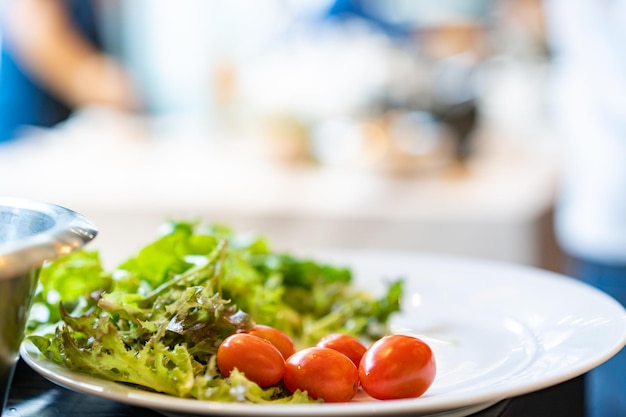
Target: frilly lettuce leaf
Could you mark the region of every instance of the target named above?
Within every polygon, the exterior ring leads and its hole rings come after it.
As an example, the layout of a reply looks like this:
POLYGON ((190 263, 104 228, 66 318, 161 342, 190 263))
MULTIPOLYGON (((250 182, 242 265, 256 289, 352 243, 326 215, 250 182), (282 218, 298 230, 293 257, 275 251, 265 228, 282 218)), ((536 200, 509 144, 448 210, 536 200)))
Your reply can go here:
POLYGON ((236 371, 226 378, 216 369, 215 358, 217 348, 223 339, 233 333, 260 323, 276 327, 290 334, 300 347, 309 346, 331 332, 343 332, 367 339, 379 338, 386 332, 389 316, 399 310, 402 293, 402 279, 389 283, 388 292, 379 299, 351 285, 352 277, 349 268, 321 264, 315 261, 272 252, 266 240, 260 236, 235 234, 228 227, 187 222, 170 221, 164 225, 165 233, 109 272, 104 270, 97 253, 81 250, 45 264, 40 272, 40 282, 33 311, 47 312, 47 317, 32 314, 28 329, 29 338, 49 360, 62 364, 73 370, 167 394, 204 400, 286 403, 314 401, 304 392, 289 393, 281 384, 263 389, 236 371))

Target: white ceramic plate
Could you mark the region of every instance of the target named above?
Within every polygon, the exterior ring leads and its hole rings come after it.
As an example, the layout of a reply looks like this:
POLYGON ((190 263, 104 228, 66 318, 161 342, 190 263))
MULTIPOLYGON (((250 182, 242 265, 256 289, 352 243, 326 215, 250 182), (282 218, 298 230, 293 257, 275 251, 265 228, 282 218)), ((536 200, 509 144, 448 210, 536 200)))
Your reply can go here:
POLYGON ((485 408, 503 399, 528 393, 554 385, 580 375, 604 362, 621 349, 626 342, 626 312, 619 304, 607 295, 567 277, 532 268, 461 258, 401 252, 358 251, 317 254, 316 258, 352 267, 358 284, 375 291, 380 290, 385 280, 401 276, 407 279, 403 313, 393 320, 394 331, 410 333, 422 337, 433 347, 438 365, 437 377, 430 389, 421 398, 406 400, 376 401, 361 394, 354 402, 341 404, 261 405, 220 403, 178 398, 147 392, 73 372, 46 361, 30 344, 24 342, 21 352, 23 359, 36 371, 51 381, 70 389, 160 411, 165 414, 266 416, 320 416, 391 415, 409 412, 413 415, 464 416, 485 408))

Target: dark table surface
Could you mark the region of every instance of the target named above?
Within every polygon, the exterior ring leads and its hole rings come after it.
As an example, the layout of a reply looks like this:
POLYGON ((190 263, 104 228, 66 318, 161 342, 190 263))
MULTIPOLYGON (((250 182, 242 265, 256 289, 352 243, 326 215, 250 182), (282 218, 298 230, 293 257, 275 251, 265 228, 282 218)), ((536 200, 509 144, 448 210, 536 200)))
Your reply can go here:
MULTIPOLYGON (((94 396, 68 390, 48 381, 33 371, 21 360, 16 370, 7 405, 1 417, 63 417, 70 416, 109 417, 128 417, 132 416, 155 417, 163 417, 163 415, 153 410, 126 405, 94 396)), ((580 377, 557 386, 533 393, 500 402, 487 409, 472 415, 472 417, 583 417, 582 382, 584 378, 580 377)))

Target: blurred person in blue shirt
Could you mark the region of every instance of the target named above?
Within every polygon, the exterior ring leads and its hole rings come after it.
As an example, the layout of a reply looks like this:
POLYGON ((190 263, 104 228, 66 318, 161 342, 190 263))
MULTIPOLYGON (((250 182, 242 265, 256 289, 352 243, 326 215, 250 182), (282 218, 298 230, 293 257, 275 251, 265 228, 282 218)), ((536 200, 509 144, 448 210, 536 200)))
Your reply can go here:
MULTIPOLYGON (((570 273, 609 294, 626 306, 626 23, 626 0, 544 0, 547 32, 553 58, 551 109, 562 151, 562 177, 555 214, 557 239, 572 261, 570 273)), ((626 349, 585 376, 587 412, 589 417, 626 417, 626 349)))
POLYGON ((0 143, 11 140, 18 136, 21 128, 25 126, 35 126, 50 127, 66 119, 74 109, 90 105, 104 105, 127 109, 135 106, 129 78, 119 63, 102 52, 98 26, 96 1, 83 0, 5 0, 2 4, 0 27, 2 31, 2 52, 0 64, 0 143))

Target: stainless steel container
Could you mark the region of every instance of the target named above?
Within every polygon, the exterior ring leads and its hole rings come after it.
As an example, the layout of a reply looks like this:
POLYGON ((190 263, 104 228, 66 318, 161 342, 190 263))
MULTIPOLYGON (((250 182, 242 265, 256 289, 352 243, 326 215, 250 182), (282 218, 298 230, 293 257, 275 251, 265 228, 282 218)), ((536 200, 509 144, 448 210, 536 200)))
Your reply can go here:
POLYGON ((55 205, 15 198, 0 197, 0 390, 2 410, 5 406, 14 369, 18 358, 19 347, 24 335, 25 326, 36 287, 38 271, 44 261, 66 255, 90 242, 98 234, 95 226, 83 216, 69 209, 55 205))

